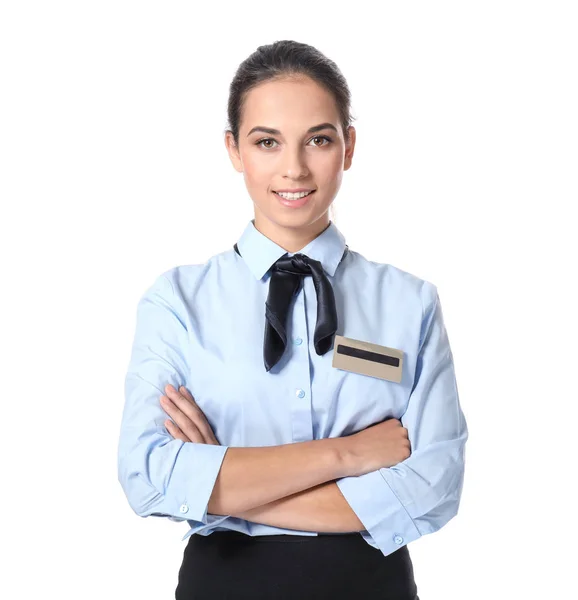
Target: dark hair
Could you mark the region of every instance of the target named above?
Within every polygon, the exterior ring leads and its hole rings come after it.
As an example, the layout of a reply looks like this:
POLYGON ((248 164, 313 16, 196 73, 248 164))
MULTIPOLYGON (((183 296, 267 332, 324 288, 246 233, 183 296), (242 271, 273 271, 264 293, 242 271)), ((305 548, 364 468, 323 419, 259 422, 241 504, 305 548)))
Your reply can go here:
POLYGON ((307 44, 289 40, 280 40, 268 45, 261 46, 240 64, 230 85, 228 105, 229 129, 237 146, 239 141, 239 130, 242 111, 248 92, 262 82, 293 77, 307 76, 332 93, 335 99, 339 113, 345 139, 349 139, 349 126, 354 118, 350 113, 351 95, 346 81, 336 64, 317 49, 307 44))

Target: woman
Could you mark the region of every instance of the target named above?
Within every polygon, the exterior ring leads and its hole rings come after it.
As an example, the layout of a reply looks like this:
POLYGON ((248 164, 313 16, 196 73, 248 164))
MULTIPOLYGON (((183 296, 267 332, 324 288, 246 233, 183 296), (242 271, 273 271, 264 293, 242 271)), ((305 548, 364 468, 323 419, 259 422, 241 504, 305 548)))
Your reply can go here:
POLYGON ((234 246, 202 264, 178 266, 160 275, 139 301, 135 336, 128 373, 119 447, 119 479, 135 513, 188 521, 190 527, 176 591, 177 600, 209 598, 362 598, 419 599, 407 544, 437 530, 457 514, 462 487, 467 426, 459 403, 452 356, 436 286, 391 265, 376 263, 351 250, 327 213, 340 187, 343 172, 351 166, 355 143, 347 84, 335 64, 311 46, 290 40, 261 47, 241 64, 231 85, 228 108, 230 127, 224 136, 232 165, 243 174, 255 213, 234 246))

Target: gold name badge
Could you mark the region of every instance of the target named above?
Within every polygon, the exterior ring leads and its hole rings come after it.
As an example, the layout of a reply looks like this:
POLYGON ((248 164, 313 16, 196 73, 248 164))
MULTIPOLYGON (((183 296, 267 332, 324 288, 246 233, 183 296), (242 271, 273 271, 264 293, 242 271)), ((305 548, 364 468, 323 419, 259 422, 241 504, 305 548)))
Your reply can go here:
POLYGON ((403 356, 403 351, 396 349, 360 340, 335 335, 332 366, 339 369, 375 377, 394 382, 400 383, 402 378, 403 356))

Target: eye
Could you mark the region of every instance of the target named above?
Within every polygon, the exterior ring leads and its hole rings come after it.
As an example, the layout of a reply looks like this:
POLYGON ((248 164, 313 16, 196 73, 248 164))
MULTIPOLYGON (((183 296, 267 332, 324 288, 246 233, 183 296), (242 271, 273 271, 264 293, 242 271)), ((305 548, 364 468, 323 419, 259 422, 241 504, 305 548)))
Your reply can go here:
POLYGON ((278 143, 272 138, 263 138, 255 143, 257 144, 255 145, 268 149, 269 149, 273 146, 262 146, 260 145, 264 142, 273 142, 278 143))
MULTIPOLYGON (((263 138, 254 143, 255 145, 266 149, 271 149, 275 146, 269 145, 263 145, 265 142, 277 144, 277 141, 272 138, 263 138)), ((323 140, 327 143, 321 144, 313 144, 317 147, 323 147, 328 145, 332 143, 332 139, 324 135, 316 136, 310 140, 312 141, 319 140, 323 140)))
POLYGON ((312 138, 312 141, 317 140, 325 140, 327 143, 320 146, 316 144, 313 145, 316 145, 318 147, 322 147, 330 144, 333 141, 328 137, 323 135, 321 136, 314 136, 316 137, 312 138))

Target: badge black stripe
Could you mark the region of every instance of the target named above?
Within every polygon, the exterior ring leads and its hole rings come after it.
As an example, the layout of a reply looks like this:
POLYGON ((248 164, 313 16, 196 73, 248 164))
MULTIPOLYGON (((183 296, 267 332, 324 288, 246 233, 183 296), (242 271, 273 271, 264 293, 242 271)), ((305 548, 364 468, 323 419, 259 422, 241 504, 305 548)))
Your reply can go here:
POLYGON ((338 344, 336 351, 337 353, 373 362, 390 365, 396 367, 400 366, 400 359, 396 357, 385 355, 370 351, 351 347, 340 344, 338 344))

